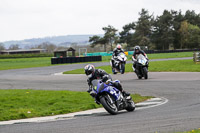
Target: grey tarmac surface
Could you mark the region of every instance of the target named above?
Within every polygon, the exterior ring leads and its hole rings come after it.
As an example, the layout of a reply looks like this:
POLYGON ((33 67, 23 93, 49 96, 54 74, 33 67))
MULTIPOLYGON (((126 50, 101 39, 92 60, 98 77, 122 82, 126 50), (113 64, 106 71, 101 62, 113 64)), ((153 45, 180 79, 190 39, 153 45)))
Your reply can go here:
MULTIPOLYGON (((192 130, 196 128, 200 128, 200 73, 178 72, 149 72, 149 80, 138 80, 134 73, 112 75, 113 79, 119 79, 122 83, 124 89, 132 93, 138 93, 144 95, 149 95, 157 97, 165 97, 170 101, 166 104, 152 108, 147 109, 137 110, 135 112, 123 113, 114 116, 107 114, 96 114, 89 116, 82 116, 71 119, 42 123, 28 123, 9 125, 0 126, 0 133, 72 133, 83 133, 87 132, 106 133, 118 132, 129 133, 156 133, 154 132, 163 133, 192 130)), ((25 89, 29 88, 34 89, 59 90, 66 90, 85 91, 87 88, 86 79, 86 75, 52 75, 52 73, 65 71, 69 69, 80 68, 86 64, 56 66, 53 68, 49 67, 4 71, 0 71, 0 81, 1 89, 25 89), (60 69, 60 67, 65 67, 65 69, 60 69)), ((105 64, 103 63, 97 63, 95 66, 105 64)))

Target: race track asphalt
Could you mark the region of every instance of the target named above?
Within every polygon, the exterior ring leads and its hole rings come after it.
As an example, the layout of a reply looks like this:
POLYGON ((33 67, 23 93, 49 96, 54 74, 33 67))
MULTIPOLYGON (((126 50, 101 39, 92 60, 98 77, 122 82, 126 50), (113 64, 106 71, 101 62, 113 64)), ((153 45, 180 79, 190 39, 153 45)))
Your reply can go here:
MULTIPOLYGON (((124 89, 132 93, 138 93, 142 95, 148 95, 167 98, 169 102, 163 105, 152 108, 134 111, 136 112, 122 113, 114 116, 107 114, 96 114, 89 116, 82 116, 69 119, 51 122, 39 123, 28 123, 9 125, 0 125, 0 133, 94 133, 92 132, 101 133, 111 133, 115 132, 132 133, 156 133, 154 132, 163 133, 172 133, 176 131, 185 131, 200 128, 200 73, 194 72, 149 72, 149 80, 138 80, 135 74, 131 73, 112 75, 113 79, 119 79, 122 83, 124 89)), ((35 68, 23 69, 4 71, 0 71, 0 81, 1 89, 29 89, 62 90, 87 91, 86 76, 84 75, 52 75, 55 73, 78 68, 83 68, 86 64, 74 64, 72 65, 64 65, 51 67, 35 68)), ((95 66, 102 65, 106 65, 106 63, 96 63, 95 66)))

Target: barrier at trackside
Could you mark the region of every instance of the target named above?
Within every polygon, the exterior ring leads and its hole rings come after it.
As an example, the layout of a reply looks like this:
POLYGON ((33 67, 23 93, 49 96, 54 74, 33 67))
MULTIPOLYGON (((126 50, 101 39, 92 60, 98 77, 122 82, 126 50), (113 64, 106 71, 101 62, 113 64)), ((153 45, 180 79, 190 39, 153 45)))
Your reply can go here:
POLYGON ((61 58, 57 57, 52 57, 51 60, 51 64, 58 64, 71 63, 75 63, 86 62, 101 61, 102 61, 102 56, 88 56, 84 57, 65 57, 61 58))

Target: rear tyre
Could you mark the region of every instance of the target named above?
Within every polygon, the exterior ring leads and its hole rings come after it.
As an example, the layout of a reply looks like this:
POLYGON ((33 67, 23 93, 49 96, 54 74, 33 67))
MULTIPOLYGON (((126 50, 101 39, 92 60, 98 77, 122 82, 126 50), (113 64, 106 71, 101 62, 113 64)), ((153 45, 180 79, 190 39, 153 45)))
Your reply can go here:
POLYGON ((147 79, 148 79, 148 72, 147 67, 145 67, 143 68, 144 74, 144 78, 147 79))
POLYGON ((100 101, 103 106, 106 110, 108 112, 113 115, 116 115, 118 113, 118 109, 116 105, 112 99, 112 96, 108 95, 110 94, 106 94, 100 98, 100 101))

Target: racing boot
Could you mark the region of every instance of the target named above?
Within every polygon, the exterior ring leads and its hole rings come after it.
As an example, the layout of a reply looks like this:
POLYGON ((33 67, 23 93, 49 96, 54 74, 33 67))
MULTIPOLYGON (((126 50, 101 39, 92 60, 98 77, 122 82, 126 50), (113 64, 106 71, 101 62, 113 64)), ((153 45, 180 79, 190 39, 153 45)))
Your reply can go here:
POLYGON ((93 91, 91 91, 90 94, 94 99, 96 97, 96 93, 93 91))
POLYGON ((115 82, 115 84, 116 88, 122 92, 123 96, 130 96, 130 93, 126 92, 122 87, 120 83, 115 82))
POLYGON ((87 91, 89 94, 92 90, 92 88, 89 87, 87 91))
POLYGON ((123 90, 122 91, 123 96, 130 96, 130 93, 123 90))
POLYGON ((135 72, 134 63, 132 66, 133 71, 135 72))

